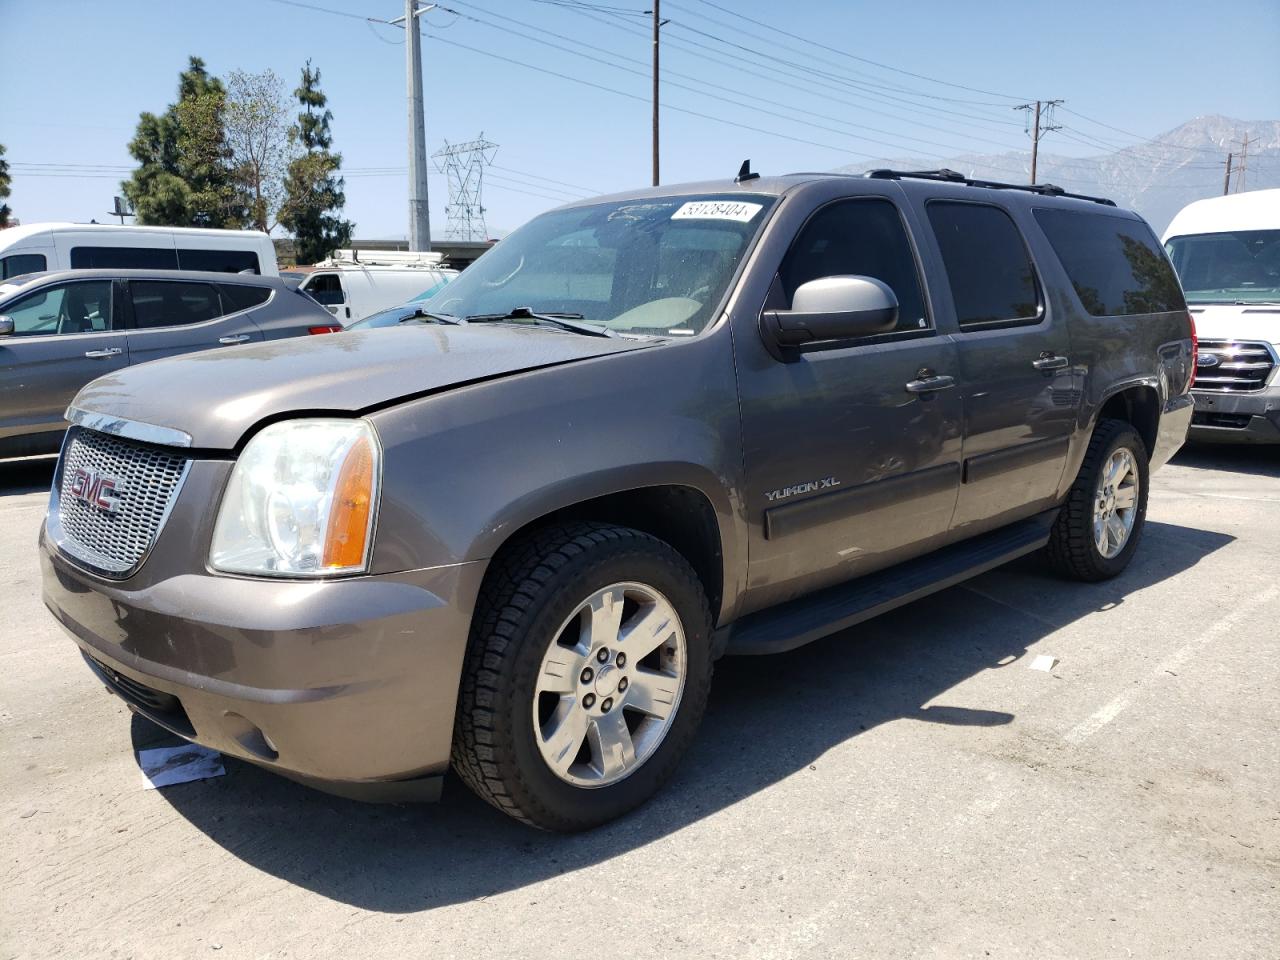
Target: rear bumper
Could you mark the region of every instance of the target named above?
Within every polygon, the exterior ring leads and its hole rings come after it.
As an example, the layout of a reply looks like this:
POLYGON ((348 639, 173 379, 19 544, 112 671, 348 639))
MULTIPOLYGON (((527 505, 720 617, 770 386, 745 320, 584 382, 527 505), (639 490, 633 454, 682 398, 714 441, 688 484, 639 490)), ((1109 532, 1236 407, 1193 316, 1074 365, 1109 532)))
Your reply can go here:
POLYGON ((435 799, 449 761, 455 704, 470 617, 484 564, 473 563, 320 583, 251 580, 209 575, 179 575, 133 592, 87 573, 63 558, 41 533, 39 552, 45 605, 80 647, 95 675, 135 711, 182 737, 334 793, 374 800, 435 799))
POLYGON ((1245 393, 1228 393, 1212 391, 1193 391, 1195 410, 1189 435, 1190 439, 1200 442, 1280 444, 1280 387, 1272 387, 1260 391, 1245 393))

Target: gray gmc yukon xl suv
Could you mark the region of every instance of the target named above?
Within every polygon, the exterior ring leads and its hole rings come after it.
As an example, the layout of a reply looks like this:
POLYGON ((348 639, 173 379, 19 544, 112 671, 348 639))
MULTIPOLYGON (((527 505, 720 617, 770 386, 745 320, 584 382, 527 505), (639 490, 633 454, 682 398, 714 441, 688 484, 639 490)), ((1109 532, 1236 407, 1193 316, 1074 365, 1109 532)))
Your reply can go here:
POLYGON ((503 241, 399 327, 238 347, 127 368, 89 384, 74 401, 41 542, 45 602, 100 679, 136 711, 181 736, 333 792, 379 799, 434 799, 449 765, 488 802, 533 826, 570 831, 598 825, 644 802, 670 775, 696 733, 718 655, 781 653, 1037 549, 1065 576, 1092 582, 1121 572, 1140 541, 1151 475, 1186 437, 1195 346, 1184 298, 1164 252, 1139 216, 1053 188, 979 183, 949 172, 757 177, 744 168, 736 180, 656 188, 574 204, 541 215, 503 241))

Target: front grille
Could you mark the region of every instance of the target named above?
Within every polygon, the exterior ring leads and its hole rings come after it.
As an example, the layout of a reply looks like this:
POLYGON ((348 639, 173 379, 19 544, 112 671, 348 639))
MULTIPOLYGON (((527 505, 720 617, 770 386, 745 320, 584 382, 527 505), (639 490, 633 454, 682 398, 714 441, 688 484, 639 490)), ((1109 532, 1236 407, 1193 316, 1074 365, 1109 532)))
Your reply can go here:
POLYGON ((1194 389, 1224 392, 1247 392, 1260 390, 1265 386, 1276 364, 1276 356, 1269 344, 1263 342, 1235 341, 1211 339, 1199 341, 1198 349, 1201 357, 1214 357, 1218 362, 1214 366, 1197 366, 1194 389))
POLYGON ((1192 426, 1207 426, 1237 429, 1243 429, 1249 426, 1252 416, 1248 414, 1232 414, 1201 411, 1195 411, 1192 418, 1192 426))
POLYGON ((75 559, 107 575, 123 577, 136 570, 155 541, 177 495, 190 461, 185 454, 171 448, 149 445, 82 428, 73 428, 67 439, 57 473, 58 492, 50 528, 60 548, 75 559))

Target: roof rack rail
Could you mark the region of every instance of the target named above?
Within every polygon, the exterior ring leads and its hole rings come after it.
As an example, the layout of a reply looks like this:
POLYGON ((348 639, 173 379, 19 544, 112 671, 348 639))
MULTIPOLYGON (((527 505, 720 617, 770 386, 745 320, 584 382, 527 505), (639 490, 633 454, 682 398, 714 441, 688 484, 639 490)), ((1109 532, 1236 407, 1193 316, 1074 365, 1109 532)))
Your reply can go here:
POLYGON ((1115 202, 1106 198, 1067 192, 1063 188, 1050 184, 1016 184, 970 178, 956 171, 945 168, 935 170, 913 171, 904 171, 889 169, 874 169, 866 172, 862 177, 874 179, 920 179, 962 184, 982 188, 1019 190, 1045 196, 1064 197, 1083 200, 1109 206, 1116 206, 1115 202))

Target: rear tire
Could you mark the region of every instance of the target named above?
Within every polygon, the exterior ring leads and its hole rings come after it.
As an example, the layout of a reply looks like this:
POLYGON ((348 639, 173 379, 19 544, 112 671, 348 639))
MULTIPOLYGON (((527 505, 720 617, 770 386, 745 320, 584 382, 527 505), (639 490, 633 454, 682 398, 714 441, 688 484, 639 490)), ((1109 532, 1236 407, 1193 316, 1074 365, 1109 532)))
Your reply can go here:
POLYGON ((567 832, 591 829, 636 808, 662 787, 688 749, 704 712, 712 674, 711 617, 703 588, 687 561, 666 543, 633 529, 594 523, 552 527, 531 535, 496 557, 478 601, 463 672, 451 759, 458 774, 479 796, 506 814, 540 829, 567 832))
POLYGON ((1054 569, 1064 577, 1095 583, 1116 576, 1127 567, 1139 542, 1145 523, 1149 483, 1148 456, 1145 444, 1132 425, 1124 420, 1101 420, 1095 428, 1078 475, 1052 529, 1046 553, 1054 569))

